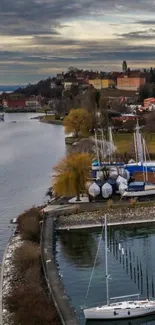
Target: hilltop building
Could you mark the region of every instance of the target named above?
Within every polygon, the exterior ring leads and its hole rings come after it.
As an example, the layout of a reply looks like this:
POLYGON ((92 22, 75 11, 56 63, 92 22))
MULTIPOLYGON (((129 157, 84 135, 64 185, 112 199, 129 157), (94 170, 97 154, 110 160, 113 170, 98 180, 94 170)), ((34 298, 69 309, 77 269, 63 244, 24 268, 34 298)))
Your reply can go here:
POLYGON ((138 90, 139 87, 145 85, 146 81, 146 75, 144 73, 133 71, 128 72, 130 73, 122 73, 117 79, 117 88, 121 90, 134 90, 134 91, 138 90))
POLYGON ((123 61, 122 68, 122 70, 124 73, 127 72, 128 67, 127 66, 127 62, 125 61, 123 61))
POLYGON ((112 77, 114 76, 108 75, 107 75, 102 78, 99 76, 95 78, 90 78, 89 81, 89 85, 91 85, 96 89, 100 90, 106 88, 112 88, 116 86, 116 79, 112 77))

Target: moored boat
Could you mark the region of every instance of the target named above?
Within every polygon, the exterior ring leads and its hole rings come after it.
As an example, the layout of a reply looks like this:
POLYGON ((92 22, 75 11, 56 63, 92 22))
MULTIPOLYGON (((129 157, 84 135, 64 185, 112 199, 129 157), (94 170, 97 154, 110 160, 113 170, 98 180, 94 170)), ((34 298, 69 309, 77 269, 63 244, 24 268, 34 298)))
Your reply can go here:
POLYGON ((92 308, 86 309, 84 311, 85 318, 90 319, 119 319, 134 318, 148 315, 155 314, 155 302, 154 300, 150 300, 145 300, 129 301, 114 303, 112 304, 99 307, 92 308))
POLYGON ((155 196, 155 184, 143 182, 131 182, 128 187, 124 192, 122 196, 122 198, 127 198, 142 197, 146 197, 155 196))
MULTIPOLYGON (((86 319, 87 320, 91 319, 92 320, 104 320, 125 319, 129 319, 138 317, 147 316, 153 314, 155 314, 155 300, 153 299, 149 299, 139 300, 139 294, 130 295, 126 296, 109 298, 109 283, 108 260, 108 247, 107 242, 108 244, 107 231, 107 218, 105 215, 105 258, 106 280, 106 296, 107 304, 105 305, 89 308, 85 308, 83 309, 84 315, 86 319), (136 295, 138 299, 132 301, 132 298, 135 297, 136 295), (120 299, 123 301, 118 302, 115 301, 120 299), (125 301, 122 300, 128 298, 130 299, 125 301), (110 301, 114 301, 113 303, 110 301)), ((89 291, 89 287, 88 288, 87 293, 86 298, 87 296, 89 291)), ((88 282, 90 287, 90 283, 92 282, 88 282)), ((96 262, 96 259, 97 255, 96 255, 95 260, 96 262)), ((91 279, 93 274, 92 272, 91 279)), ((94 266, 93 269, 94 271, 94 266)))

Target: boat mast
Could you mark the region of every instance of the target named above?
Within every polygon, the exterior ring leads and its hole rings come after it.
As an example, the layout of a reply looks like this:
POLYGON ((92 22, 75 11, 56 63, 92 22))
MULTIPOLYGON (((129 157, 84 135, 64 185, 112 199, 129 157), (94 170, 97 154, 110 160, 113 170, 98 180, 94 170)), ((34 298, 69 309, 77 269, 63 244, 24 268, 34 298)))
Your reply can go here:
POLYGON ((148 182, 148 174, 147 169, 146 156, 146 143, 144 137, 143 139, 143 143, 144 155, 145 169, 145 181, 148 182))
POLYGON ((134 144, 135 150, 136 162, 138 162, 138 158, 137 149, 136 134, 134 131, 134 144))
POLYGON ((137 119, 136 131, 135 136, 136 134, 136 140, 137 154, 139 162, 141 162, 142 165, 143 163, 144 158, 143 154, 143 150, 142 137, 139 131, 140 130, 139 125, 139 123, 137 119))
POLYGON ((103 129, 101 129, 101 133, 102 137, 101 142, 102 154, 102 158, 104 161, 104 138, 103 129))
POLYGON ((95 129, 95 142, 96 150, 97 158, 99 166, 99 172, 101 170, 100 159, 99 155, 99 151, 97 139, 97 134, 95 129))
POLYGON ((107 305, 109 305, 109 284, 108 280, 109 282, 108 266, 108 257, 107 252, 108 254, 107 239, 107 218, 105 215, 105 258, 106 274, 106 289, 107 301, 107 305))
POLYGON ((113 145, 113 141, 112 132, 112 128, 110 127, 108 128, 109 136, 109 163, 112 163, 113 155, 112 157, 113 145))

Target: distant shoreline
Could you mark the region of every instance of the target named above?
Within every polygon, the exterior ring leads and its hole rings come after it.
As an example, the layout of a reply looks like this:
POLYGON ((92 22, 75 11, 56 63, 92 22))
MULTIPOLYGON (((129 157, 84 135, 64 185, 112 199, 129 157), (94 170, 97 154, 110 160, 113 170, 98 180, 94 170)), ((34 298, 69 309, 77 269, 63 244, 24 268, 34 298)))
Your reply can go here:
POLYGON ((44 115, 38 120, 42 123, 51 124, 59 125, 63 125, 63 120, 62 120, 56 119, 58 120, 54 119, 53 120, 53 115, 51 119, 51 115, 44 115))
POLYGON ((7 110, 3 111, 3 113, 38 113, 39 114, 40 113, 38 109, 37 111, 34 109, 21 109, 17 110, 15 109, 9 110, 5 109, 7 110))

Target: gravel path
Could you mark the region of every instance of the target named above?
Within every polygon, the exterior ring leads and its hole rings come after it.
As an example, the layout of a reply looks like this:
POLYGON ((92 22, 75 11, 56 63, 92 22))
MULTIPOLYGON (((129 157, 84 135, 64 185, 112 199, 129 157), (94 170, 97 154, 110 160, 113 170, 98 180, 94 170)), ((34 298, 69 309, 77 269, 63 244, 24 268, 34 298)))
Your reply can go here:
POLYGON ((109 223, 125 223, 129 222, 129 223, 137 221, 147 221, 151 220, 151 221, 155 220, 155 203, 153 206, 149 207, 130 207, 132 208, 125 207, 118 209, 109 209, 108 207, 106 212, 104 210, 104 212, 100 210, 93 212, 87 212, 79 213, 68 216, 61 216, 57 218, 57 229, 67 229, 71 227, 72 228, 81 228, 93 226, 100 226, 104 221, 105 212, 106 213, 109 223))

